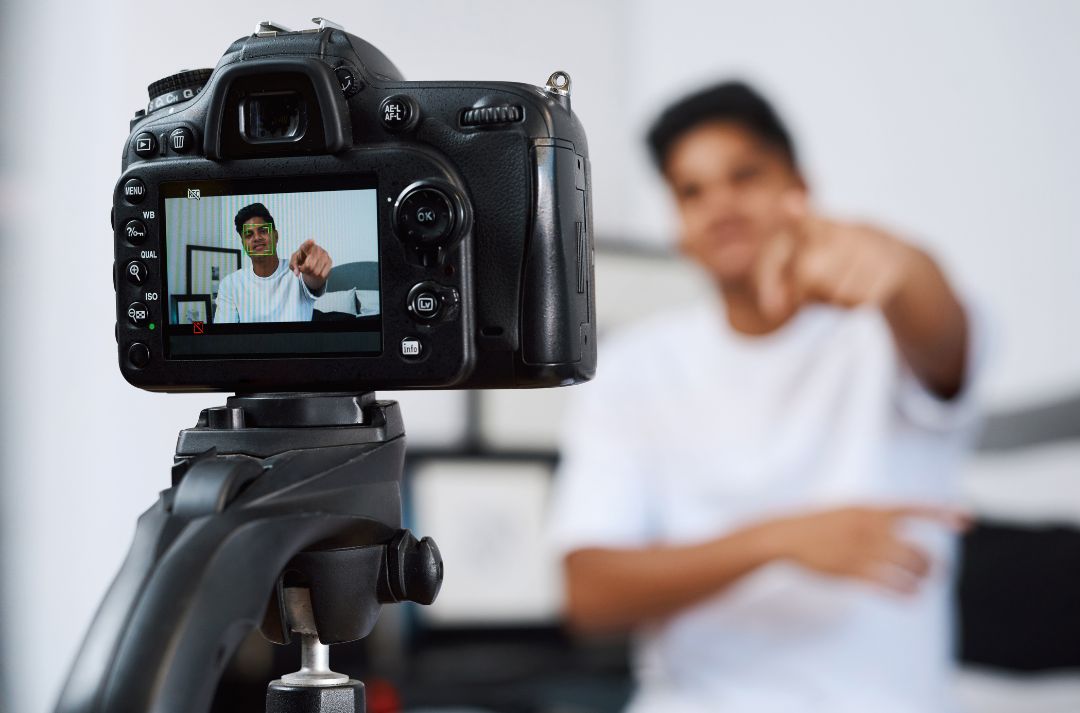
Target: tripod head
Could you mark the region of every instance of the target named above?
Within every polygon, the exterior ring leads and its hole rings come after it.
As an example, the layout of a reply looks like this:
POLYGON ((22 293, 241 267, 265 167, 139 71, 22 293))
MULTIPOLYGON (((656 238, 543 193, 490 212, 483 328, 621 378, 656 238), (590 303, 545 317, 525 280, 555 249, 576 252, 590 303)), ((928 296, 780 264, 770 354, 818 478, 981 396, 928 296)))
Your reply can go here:
POLYGON ((56 713, 192 713, 208 710, 222 670, 246 634, 257 625, 270 641, 287 644, 296 632, 302 637, 303 667, 298 674, 270 685, 268 711, 363 710, 362 684, 332 675, 327 665, 327 645, 360 639, 372 631, 382 604, 408 600, 431 604, 442 582, 442 557, 431 538, 417 539, 401 527, 401 480, 405 442, 399 406, 365 394, 269 394, 230 397, 225 406, 202 410, 197 426, 179 434, 172 486, 140 517, 133 546, 96 616, 63 691, 56 713))

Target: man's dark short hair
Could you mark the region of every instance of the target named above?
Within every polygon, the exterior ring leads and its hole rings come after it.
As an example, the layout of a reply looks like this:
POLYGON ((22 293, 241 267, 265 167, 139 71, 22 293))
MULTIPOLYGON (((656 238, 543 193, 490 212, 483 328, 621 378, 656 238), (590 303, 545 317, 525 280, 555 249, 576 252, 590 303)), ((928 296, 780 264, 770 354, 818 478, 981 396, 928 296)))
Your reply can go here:
POLYGON ((257 217, 262 218, 265 223, 273 224, 273 219, 267 208, 262 203, 253 203, 240 209, 236 215, 234 220, 236 232, 243 237, 242 227, 252 218, 257 217))
POLYGON ((771 104, 752 87, 740 81, 728 81, 706 88, 677 101, 662 112, 648 131, 647 142, 656 166, 663 172, 672 144, 684 134, 702 124, 712 122, 731 122, 743 128, 771 147, 780 151, 794 169, 798 170, 795 149, 789 133, 771 104))

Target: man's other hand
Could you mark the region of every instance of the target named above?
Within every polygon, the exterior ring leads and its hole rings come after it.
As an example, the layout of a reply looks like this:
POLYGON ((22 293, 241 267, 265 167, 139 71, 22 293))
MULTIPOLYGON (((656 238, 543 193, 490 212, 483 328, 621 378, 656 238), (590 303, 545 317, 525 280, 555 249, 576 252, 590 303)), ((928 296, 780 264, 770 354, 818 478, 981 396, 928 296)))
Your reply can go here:
POLYGON ((302 278, 307 287, 313 292, 321 291, 325 286, 329 274, 333 265, 330 255, 311 238, 302 244, 291 256, 289 262, 289 268, 296 275, 302 278))
POLYGON ((768 521, 756 527, 757 535, 770 551, 771 558, 791 561, 803 567, 826 575, 864 581, 894 592, 911 593, 931 569, 931 561, 923 550, 903 538, 899 532, 902 521, 914 519, 934 522, 947 529, 957 531, 967 528, 968 516, 954 510, 929 506, 903 507, 848 507, 768 521))

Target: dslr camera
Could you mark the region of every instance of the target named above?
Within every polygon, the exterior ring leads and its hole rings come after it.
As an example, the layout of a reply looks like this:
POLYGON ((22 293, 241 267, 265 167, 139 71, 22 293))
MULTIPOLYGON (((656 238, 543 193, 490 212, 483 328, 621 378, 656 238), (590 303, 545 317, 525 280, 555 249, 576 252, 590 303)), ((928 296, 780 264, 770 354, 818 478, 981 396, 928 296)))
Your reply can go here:
POLYGON ((130 384, 154 391, 316 391, 429 388, 505 388, 567 385, 592 378, 596 361, 590 171, 585 135, 569 104, 569 77, 557 71, 543 87, 507 82, 407 82, 383 52, 331 22, 315 17, 316 27, 295 32, 268 22, 229 47, 214 69, 184 71, 149 85, 150 103, 133 117, 113 204, 119 366, 130 384))

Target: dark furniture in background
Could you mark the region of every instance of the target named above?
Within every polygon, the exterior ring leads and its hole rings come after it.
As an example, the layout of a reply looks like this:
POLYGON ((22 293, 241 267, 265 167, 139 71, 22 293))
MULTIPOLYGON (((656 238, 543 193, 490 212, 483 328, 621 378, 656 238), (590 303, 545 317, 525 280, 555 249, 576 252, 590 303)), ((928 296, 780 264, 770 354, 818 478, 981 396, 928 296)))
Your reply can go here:
POLYGON ((332 292, 354 288, 364 290, 377 290, 379 286, 378 262, 361 261, 334 265, 327 279, 326 291, 332 292))
MULTIPOLYGON (((981 521, 964 537, 959 581, 957 591, 960 627, 959 658, 966 664, 1018 672, 1040 672, 1080 668, 1080 529, 1060 524, 1025 525, 1012 522, 981 521)), ((984 428, 978 445, 981 455, 1009 454, 1063 441, 1080 441, 1080 396, 1048 404, 990 416, 984 428)), ((1076 475, 1080 478, 1080 462, 1076 463, 1076 475)))

